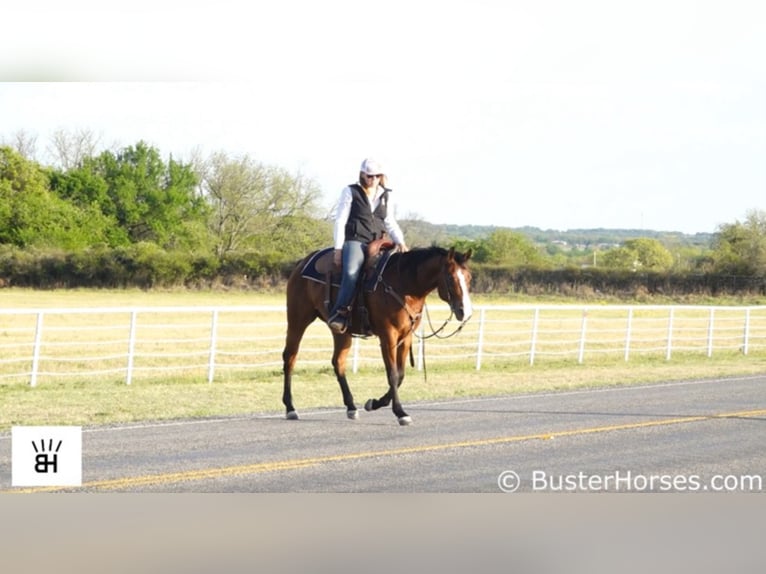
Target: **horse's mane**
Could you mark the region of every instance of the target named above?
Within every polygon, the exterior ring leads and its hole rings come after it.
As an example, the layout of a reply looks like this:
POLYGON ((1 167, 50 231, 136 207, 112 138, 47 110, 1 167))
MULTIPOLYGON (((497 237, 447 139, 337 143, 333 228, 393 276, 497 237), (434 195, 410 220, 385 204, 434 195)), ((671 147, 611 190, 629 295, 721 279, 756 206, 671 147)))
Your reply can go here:
POLYGON ((436 246, 422 248, 414 248, 407 252, 395 254, 398 258, 390 263, 397 265, 401 272, 405 273, 414 272, 427 261, 436 256, 446 257, 448 252, 444 248, 436 246))

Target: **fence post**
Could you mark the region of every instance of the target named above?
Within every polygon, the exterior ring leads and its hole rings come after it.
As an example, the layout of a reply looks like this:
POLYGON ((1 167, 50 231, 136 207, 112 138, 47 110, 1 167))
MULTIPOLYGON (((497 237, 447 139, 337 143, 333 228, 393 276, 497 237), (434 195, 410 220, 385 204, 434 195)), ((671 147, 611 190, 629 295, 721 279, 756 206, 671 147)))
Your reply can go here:
POLYGON ((712 307, 710 309, 709 317, 707 349, 707 355, 709 358, 712 357, 713 347, 714 320, 715 309, 716 308, 712 307))
POLYGON ((30 383, 31 388, 37 386, 37 379, 39 367, 40 347, 41 347, 43 328, 43 318, 44 312, 40 311, 37 316, 35 336, 32 364, 30 383))
POLYGON ((530 360, 530 365, 534 364, 538 331, 539 318, 539 314, 540 308, 536 306, 534 313, 532 331, 531 339, 530 360))
POLYGON ((633 312, 633 307, 629 307, 628 312, 627 324, 626 331, 625 350, 624 357, 625 362, 629 362, 630 345, 631 341, 633 312))
POLYGON ((749 348, 750 324, 750 308, 746 308, 745 313, 744 338, 743 345, 743 354, 747 356, 749 348))
POLYGON ((360 341, 357 336, 354 340, 353 344, 352 367, 352 371, 355 375, 358 371, 359 353, 360 341))
POLYGON ((214 309, 212 313, 210 351, 209 355, 208 376, 208 383, 212 383, 214 379, 216 354, 217 338, 218 309, 214 309))
POLYGON ((131 313, 130 324, 129 342, 128 359, 126 381, 126 385, 131 385, 132 381, 134 362, 134 355, 136 335, 137 311, 133 310, 131 313))
POLYGON ((587 309, 583 309, 582 316, 581 330, 579 350, 578 357, 578 364, 582 364, 584 359, 585 341, 586 337, 587 315, 587 309))
POLYGON ((671 360, 672 344, 673 323, 674 317, 674 307, 670 307, 668 325, 667 343, 666 356, 666 360, 671 360))
POLYGON ((482 353, 483 349, 484 332, 485 318, 486 308, 482 307, 480 315, 478 338, 477 353, 476 369, 478 372, 481 368, 482 353))

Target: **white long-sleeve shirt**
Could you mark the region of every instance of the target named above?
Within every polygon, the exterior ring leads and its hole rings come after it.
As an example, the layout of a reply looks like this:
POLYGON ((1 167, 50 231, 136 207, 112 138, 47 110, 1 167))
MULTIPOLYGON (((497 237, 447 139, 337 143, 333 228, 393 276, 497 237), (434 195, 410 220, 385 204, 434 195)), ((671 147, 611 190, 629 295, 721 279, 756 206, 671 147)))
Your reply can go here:
MULTIPOLYGON (((352 191, 350 186, 346 186, 342 191, 335 213, 334 236, 334 245, 335 249, 342 249, 345 238, 345 227, 350 214, 352 203, 352 191)), ((386 231, 391 239, 397 244, 404 245, 405 241, 403 233, 395 217, 395 203, 393 200, 393 193, 389 193, 385 219, 384 224, 386 231)), ((368 198, 372 212, 380 205, 381 197, 386 190, 381 186, 377 186, 375 193, 368 198)))

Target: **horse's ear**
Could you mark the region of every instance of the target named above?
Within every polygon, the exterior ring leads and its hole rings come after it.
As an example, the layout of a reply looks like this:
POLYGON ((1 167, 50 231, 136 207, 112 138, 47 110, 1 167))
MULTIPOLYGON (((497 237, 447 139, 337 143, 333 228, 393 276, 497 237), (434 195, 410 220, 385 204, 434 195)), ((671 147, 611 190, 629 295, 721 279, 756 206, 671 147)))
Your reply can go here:
POLYGON ((450 248, 448 254, 448 261, 450 261, 454 260, 455 252, 455 247, 453 246, 451 247, 450 248))
POLYGON ((467 252, 464 255, 464 261, 467 262, 470 258, 472 254, 472 249, 469 248, 467 252))

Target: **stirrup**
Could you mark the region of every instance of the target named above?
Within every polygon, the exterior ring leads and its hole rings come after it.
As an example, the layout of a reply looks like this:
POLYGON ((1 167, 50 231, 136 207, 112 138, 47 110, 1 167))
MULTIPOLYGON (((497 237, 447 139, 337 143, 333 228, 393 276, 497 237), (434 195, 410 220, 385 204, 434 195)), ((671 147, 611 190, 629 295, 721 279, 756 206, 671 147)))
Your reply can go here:
POLYGON ((345 333, 348 327, 347 322, 347 316, 343 314, 339 311, 337 311, 328 320, 328 325, 332 331, 338 334, 342 334, 345 333))

